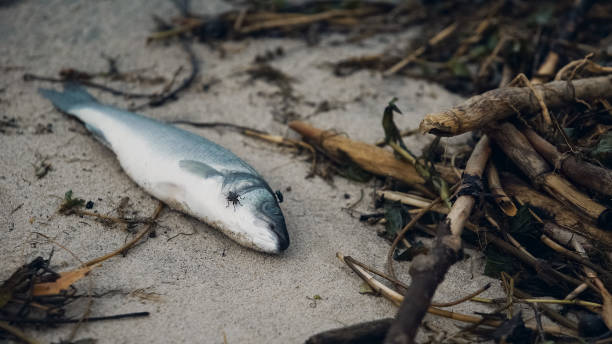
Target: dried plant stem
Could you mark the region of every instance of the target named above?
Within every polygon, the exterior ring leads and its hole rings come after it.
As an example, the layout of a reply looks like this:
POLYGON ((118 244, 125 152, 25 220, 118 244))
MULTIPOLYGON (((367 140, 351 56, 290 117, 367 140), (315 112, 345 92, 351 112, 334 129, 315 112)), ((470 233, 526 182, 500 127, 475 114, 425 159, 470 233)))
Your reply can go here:
POLYGON ((559 56, 555 51, 550 51, 546 57, 544 61, 537 71, 536 76, 531 81, 533 85, 541 84, 548 79, 548 80, 553 76, 557 65, 559 60, 559 56))
POLYGON ((542 117, 544 122, 547 126, 552 126, 552 120, 548 109, 546 105, 542 96, 542 89, 535 89, 533 85, 526 76, 522 72, 511 82, 511 86, 516 83, 519 86, 524 86, 530 89, 533 94, 536 98, 541 110, 542 117))
POLYGON ((491 129, 487 132, 509 158, 529 177, 534 184, 562 202, 567 202, 587 217, 597 221, 598 225, 604 228, 612 228, 612 210, 607 208, 596 202, 576 188, 566 180, 560 176, 554 173, 546 162, 533 148, 526 137, 511 123, 505 122, 491 129))
POLYGON ((2 329, 13 335, 22 341, 29 344, 37 344, 40 343, 36 340, 32 338, 19 329, 15 327, 10 325, 6 322, 4 321, 0 321, 0 329, 2 329))
POLYGON ((427 46, 422 46, 418 48, 400 61, 391 67, 382 74, 385 76, 390 76, 396 73, 412 62, 417 58, 424 53, 429 46, 435 46, 453 33, 456 29, 458 25, 457 23, 454 23, 439 32, 433 37, 429 40, 427 46))
POLYGON ((600 274, 604 275, 608 275, 608 278, 612 278, 612 273, 608 272, 599 266, 593 263, 589 260, 576 253, 571 251, 560 245, 547 236, 543 234, 540 238, 542 242, 552 249, 568 258, 577 262, 587 267, 596 271, 600 274))
POLYGON ((467 222, 465 227, 475 233, 481 235, 482 244, 493 244, 502 250, 516 257, 524 263, 538 272, 547 284, 559 286, 559 280, 566 281, 569 285, 576 286, 580 285, 582 281, 567 275, 549 267, 549 266, 542 264, 541 261, 531 255, 524 252, 496 235, 481 229, 477 226, 469 222, 467 222))
POLYGON ((599 308, 603 306, 598 303, 591 302, 582 300, 566 300, 548 299, 526 298, 524 299, 518 299, 517 301, 523 302, 536 303, 556 304, 571 305, 577 305, 592 308, 599 308))
MULTIPOLYGON (((540 308, 544 314, 545 314, 550 318, 556 321, 562 325, 570 329, 574 330, 578 330, 578 325, 573 321, 562 315, 556 311, 552 308, 544 304, 540 304, 540 308)), ((528 302, 527 300, 532 299, 530 295, 522 291, 515 287, 513 291, 514 296, 525 300, 515 300, 518 301, 523 301, 528 302)), ((537 304, 542 299, 535 299, 537 304)), ((557 301, 563 301, 561 300, 554 300, 557 301)))
POLYGON ((490 161, 487 168, 487 176, 488 184, 490 192, 494 195, 494 199, 500 208, 506 215, 511 217, 516 215, 518 210, 512 201, 507 195, 504 190, 501 183, 498 172, 494 164, 490 161))
MULTIPOLYGON (((386 200, 401 202, 403 204, 419 208, 425 208, 429 207, 433 200, 428 199, 418 196, 401 192, 388 190, 379 190, 375 192, 377 196, 382 197, 386 200)), ((446 214, 449 212, 448 208, 436 202, 430 209, 438 213, 446 214)), ((416 213, 418 213, 420 209, 416 209, 416 213)))
MULTIPOLYGON (((531 90, 527 87, 505 87, 492 90, 470 98, 462 104, 443 112, 426 115, 420 124, 420 131, 443 136, 452 136, 489 126, 495 122, 517 114, 531 114, 541 111, 541 106, 531 90)), ((547 108, 554 108, 574 103, 578 99, 587 101, 612 97, 612 75, 574 80, 570 82, 566 81, 555 81, 540 85, 534 85, 533 89, 540 93, 547 108)))
MULTIPOLYGON (((423 317, 429 308, 433 295, 450 267, 459 258, 461 249, 461 237, 462 230, 470 214, 475 201, 473 195, 460 195, 453 205, 445 221, 439 224, 435 244, 428 255, 420 255, 414 258, 410 270, 412 281, 404 296, 409 302, 402 302, 395 321, 389 331, 385 340, 386 343, 413 343, 417 331, 423 317)), ((488 137, 485 135, 480 139, 468 160, 464 174, 464 178, 481 178, 491 151, 488 137)), ((468 185, 464 184, 460 190, 468 185)), ((464 183, 469 179, 464 179, 464 183)))
POLYGON ((389 274, 394 278, 396 278, 395 273, 393 266, 393 254, 399 242, 412 227, 416 224, 418 220, 430 210, 437 204, 442 200, 439 197, 434 200, 427 206, 420 209, 419 213, 415 214, 409 222, 402 229, 397 235, 392 244, 388 252, 387 257, 387 266, 389 274))
POLYGON ((607 195, 612 195, 612 171, 580 160, 573 156, 568 154, 563 154, 558 151, 555 146, 550 143, 540 136, 533 130, 529 128, 525 128, 522 132, 529 141, 535 150, 551 164, 562 171, 572 181, 589 189, 607 195))
POLYGON ((375 8, 359 8, 352 10, 330 10, 325 12, 308 15, 303 15, 286 17, 282 17, 278 19, 274 19, 257 23, 243 27, 239 32, 243 34, 249 33, 266 29, 270 29, 290 26, 305 25, 320 21, 327 20, 337 17, 344 16, 356 16, 365 15, 375 11, 375 8))
MULTIPOLYGON (((153 228, 154 224, 152 223, 147 223, 143 229, 129 242, 122 247, 110 253, 87 262, 83 265, 87 266, 91 266, 97 264, 115 256, 124 253, 137 243, 141 239, 153 228)), ((159 215, 164 206, 161 200, 158 204, 151 217, 151 220, 155 220, 159 215)))
MULTIPOLYGON (((304 122, 298 121, 289 122, 289 127, 297 132, 305 138, 305 140, 314 145, 319 147, 333 158, 342 161, 348 159, 365 170, 376 175, 387 177, 391 177, 410 185, 414 185, 423 186, 426 182, 419 174, 413 165, 404 161, 395 158, 392 152, 363 142, 352 140, 342 135, 336 133, 315 128, 304 122)), ((453 184, 458 180, 450 168, 440 165, 436 165, 436 169, 447 182, 453 184)))
POLYGON ((612 249, 612 233, 600 229, 583 220, 560 202, 536 191, 512 175, 507 174, 503 174, 501 179, 506 191, 512 196, 522 202, 544 210, 554 216, 554 221, 563 228, 571 231, 612 249))
POLYGON ((583 283, 578 286, 570 293, 563 299, 570 300, 575 299, 575 298, 589 287, 586 283, 583 283))
MULTIPOLYGON (((347 262, 342 254, 339 251, 336 255, 340 260, 346 264, 364 281, 374 290, 393 303, 399 305, 403 303, 407 296, 403 296, 395 291, 389 288, 377 280, 363 268, 347 262)), ((502 324, 502 322, 497 320, 485 319, 477 316, 473 316, 439 309, 434 307, 428 307, 427 310, 430 314, 436 315, 459 321, 480 325, 496 327, 502 324)), ((545 332, 552 334, 569 336, 573 337, 577 335, 574 331, 555 325, 549 325, 544 327, 545 332)), ((533 329, 535 329, 535 325, 527 324, 526 327, 533 329)))

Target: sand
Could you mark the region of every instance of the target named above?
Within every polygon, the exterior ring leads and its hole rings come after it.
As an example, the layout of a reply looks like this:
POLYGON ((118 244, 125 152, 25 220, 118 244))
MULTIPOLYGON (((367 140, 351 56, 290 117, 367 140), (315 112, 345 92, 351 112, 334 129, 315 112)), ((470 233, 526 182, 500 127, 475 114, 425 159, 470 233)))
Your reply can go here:
MULTIPOLYGON (((189 129, 228 148, 254 166, 274 188, 284 191, 283 209, 291 239, 291 248, 277 257, 245 249, 207 225, 170 209, 163 210, 155 236, 133 248, 127 256, 109 260, 76 285, 79 290, 97 294, 91 309, 92 316, 141 311, 152 312, 145 318, 87 324, 80 328, 75 339, 94 338, 100 343, 167 343, 190 342, 222 343, 225 334, 229 343, 299 343, 319 331, 394 315, 396 308, 383 298, 359 294, 360 279, 334 257, 338 250, 377 267, 383 267, 389 244, 376 235, 376 227, 364 225, 343 209, 365 194, 355 211, 373 212, 372 193, 375 183, 360 184, 336 177, 333 186, 318 177, 306 179, 310 163, 286 150, 227 130, 189 129)), ((0 135, 0 280, 6 279, 14 269, 37 256, 48 256, 54 245, 33 232, 44 233, 85 261, 119 248, 130 236, 119 226, 109 228, 91 218, 57 215, 57 209, 65 192, 72 189, 75 196, 94 201, 94 211, 112 214, 123 197, 130 197, 128 209, 140 217, 150 215, 157 202, 132 182, 122 170, 112 152, 95 140, 79 122, 60 113, 36 93, 38 86, 58 87, 41 82, 23 82, 23 73, 53 75, 67 67, 91 71, 106 71, 107 63, 101 54, 117 57, 121 72, 145 68, 145 75, 170 78, 180 66, 189 67, 186 56, 176 43, 144 45, 146 36, 154 29, 152 14, 168 18, 178 13, 169 1, 40 1, 0 1, 0 117, 15 118, 18 128, 7 128, 0 135), (38 180, 34 167, 45 157, 52 170, 38 180)), ((415 128, 424 114, 456 104, 462 99, 429 82, 404 78, 382 79, 379 74, 363 71, 344 78, 334 77, 329 63, 351 56, 378 52, 395 40, 402 46, 419 35, 418 28, 396 36, 379 35, 356 44, 345 43, 343 35, 325 36, 317 47, 295 39, 263 39, 221 43, 227 55, 223 56, 209 45, 197 43, 193 47, 202 68, 198 80, 176 100, 162 107, 141 110, 144 115, 164 120, 226 121, 296 138, 282 121, 287 117, 276 87, 250 77, 246 72, 256 55, 282 47, 285 54, 270 63, 294 79, 294 94, 299 98, 289 110, 320 128, 335 128, 355 139, 373 143, 383 136, 380 120, 383 107, 395 95, 404 114, 396 119, 402 128, 415 128), (329 111, 318 113, 314 110, 324 101, 331 105, 329 111)), ((468 257, 453 267, 435 297, 438 302, 455 299, 491 281, 482 275, 483 261, 481 253, 470 251, 468 257)), ((67 338, 71 325, 55 329, 25 330, 44 343, 67 338)), ((78 266, 78 260, 57 246, 51 263, 58 272, 78 266)), ((232 8, 226 2, 202 1, 193 11, 212 14, 232 8)), ((101 101, 125 108, 137 102, 91 90, 101 101)), ((111 83, 130 91, 160 90, 163 86, 111 83)), ((429 316, 425 319, 442 329, 456 331, 454 323, 429 316)), ((486 309, 479 305, 463 304, 449 310, 469 313, 486 309)), ((410 138, 409 146, 418 151, 431 137, 410 138)), ((79 316, 87 306, 85 301, 70 306, 70 315, 79 316)), ((408 263, 397 264, 401 278, 409 282, 408 263)), ((502 296, 496 282, 483 296, 502 296)))

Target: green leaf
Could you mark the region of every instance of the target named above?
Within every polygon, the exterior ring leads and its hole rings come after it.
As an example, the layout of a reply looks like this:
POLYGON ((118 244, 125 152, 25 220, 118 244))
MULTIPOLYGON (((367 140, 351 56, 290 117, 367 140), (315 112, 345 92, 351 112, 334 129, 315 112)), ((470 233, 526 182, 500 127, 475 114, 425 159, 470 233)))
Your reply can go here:
POLYGON ((485 275, 490 277, 497 278, 501 275, 501 272, 505 272, 510 275, 514 275, 519 269, 520 263, 514 258, 510 255, 498 250, 492 246, 488 246, 484 251, 486 258, 486 262, 484 272, 485 275))
POLYGON ((351 161, 337 172, 342 176, 348 179, 358 182, 368 182, 372 178, 372 174, 371 174, 363 169, 358 165, 351 161))
POLYGON ((385 212, 385 217, 387 221, 385 225, 386 231, 394 236, 398 234, 398 233, 408 221, 410 217, 407 211, 403 205, 399 202, 385 202, 384 206, 385 212))
POLYGON ((492 33, 494 34, 489 35, 486 42, 486 45, 489 50, 489 51, 493 51, 497 45, 499 41, 499 35, 496 33, 492 33))
POLYGON ((73 194, 72 190, 70 190, 65 193, 64 201, 60 207, 58 211, 64 214, 68 214, 72 209, 81 207, 85 204, 85 200, 83 199, 77 198, 73 198, 73 194))
POLYGON ((528 22, 534 24, 545 26, 551 23, 554 13, 554 7, 551 5, 546 5, 539 9, 528 18, 528 22))
POLYGON ((452 59, 448 62, 448 66, 452 73, 455 77, 470 77, 470 72, 466 64, 456 59, 452 59))
POLYGON ((385 108, 383 114, 382 125, 384 130, 385 136, 385 141, 387 144, 391 142, 397 143, 404 147, 400 133, 400 132, 393 120, 393 114, 396 113, 402 114, 401 110, 394 104, 398 100, 395 96, 388 104, 385 108))
POLYGON ((362 284, 360 286, 359 293, 362 294, 378 295, 378 293, 372 289, 370 285, 368 283, 364 282, 362 282, 362 284))
POLYGON ((602 137, 591 154, 592 157, 598 160, 609 168, 612 168, 612 131, 608 131, 606 134, 602 135, 602 137))
POLYGON ((535 238, 539 238, 540 234, 541 225, 533 216, 528 206, 521 206, 517 212, 516 216, 510 218, 509 227, 509 232, 513 234, 518 234, 522 236, 530 236, 535 238))
POLYGON ((428 249, 422 242, 418 241, 411 247, 406 249, 400 253, 399 254, 399 250, 396 250, 394 254, 394 259, 398 261, 410 261, 415 257, 418 255, 423 254, 427 254, 428 250, 428 249))
POLYGON ((470 58, 474 58, 487 55, 490 51, 488 47, 486 45, 482 44, 476 46, 471 49, 470 50, 468 55, 470 58))

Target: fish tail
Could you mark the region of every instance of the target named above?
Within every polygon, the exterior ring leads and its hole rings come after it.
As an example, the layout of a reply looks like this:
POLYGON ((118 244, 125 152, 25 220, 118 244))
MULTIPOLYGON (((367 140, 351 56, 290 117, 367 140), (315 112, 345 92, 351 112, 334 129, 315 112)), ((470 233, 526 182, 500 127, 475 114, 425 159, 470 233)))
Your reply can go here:
POLYGON ((49 89, 39 88, 38 91, 42 96, 50 100, 54 106, 64 112, 69 113, 76 108, 88 104, 97 103, 97 100, 80 85, 73 83, 66 83, 63 91, 57 91, 49 89))

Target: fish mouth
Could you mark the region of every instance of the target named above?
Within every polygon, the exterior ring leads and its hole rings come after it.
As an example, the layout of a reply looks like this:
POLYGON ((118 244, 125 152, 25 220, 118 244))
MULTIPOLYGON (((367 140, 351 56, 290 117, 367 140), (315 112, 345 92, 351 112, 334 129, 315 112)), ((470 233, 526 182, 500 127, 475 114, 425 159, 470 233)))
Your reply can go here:
POLYGON ((275 234, 277 241, 276 239, 277 254, 285 250, 289 247, 290 243, 289 237, 286 229, 286 225, 284 223, 278 224, 270 223, 269 226, 270 230, 275 234))

